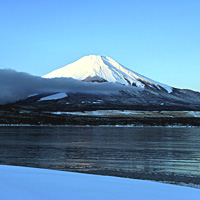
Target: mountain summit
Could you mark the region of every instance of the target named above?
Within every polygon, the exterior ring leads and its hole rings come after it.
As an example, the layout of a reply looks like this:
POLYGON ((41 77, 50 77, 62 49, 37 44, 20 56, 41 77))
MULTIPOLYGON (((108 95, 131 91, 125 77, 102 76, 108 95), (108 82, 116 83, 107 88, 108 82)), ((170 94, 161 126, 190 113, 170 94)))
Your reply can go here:
POLYGON ((149 88, 159 90, 170 93, 172 92, 172 87, 166 85, 150 79, 135 72, 123 66, 112 59, 108 57, 104 56, 89 55, 82 58, 75 62, 61 68, 53 71, 50 73, 43 76, 45 78, 66 77, 70 77, 78 80, 90 82, 110 82, 119 83, 125 85, 131 85, 137 87, 145 88, 149 88))

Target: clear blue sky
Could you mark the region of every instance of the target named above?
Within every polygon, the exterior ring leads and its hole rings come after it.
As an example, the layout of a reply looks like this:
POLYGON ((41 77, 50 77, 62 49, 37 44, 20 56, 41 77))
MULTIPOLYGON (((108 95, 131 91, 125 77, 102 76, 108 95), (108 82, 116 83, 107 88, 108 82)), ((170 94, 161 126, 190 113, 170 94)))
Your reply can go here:
POLYGON ((19 71, 23 71, 35 75, 43 75, 53 70, 64 66, 86 55, 105 55, 112 58, 127 67, 141 74, 153 79, 172 86, 183 88, 187 88, 200 91, 200 0, 97 0, 0 0, 0 68, 11 68, 19 71))

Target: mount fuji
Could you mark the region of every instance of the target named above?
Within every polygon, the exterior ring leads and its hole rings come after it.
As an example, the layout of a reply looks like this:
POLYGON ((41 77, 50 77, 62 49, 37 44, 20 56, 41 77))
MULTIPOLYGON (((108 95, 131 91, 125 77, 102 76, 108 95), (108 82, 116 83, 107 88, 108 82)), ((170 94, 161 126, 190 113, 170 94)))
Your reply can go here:
POLYGON ((103 56, 89 55, 91 56, 86 56, 73 63, 61 68, 43 76, 45 78, 57 78, 64 77, 68 78, 70 77, 79 80, 89 82, 110 82, 117 83, 125 85, 130 85, 135 87, 146 88, 150 88, 159 90, 171 93, 173 89, 172 87, 166 85, 150 79, 144 76, 130 70, 109 57, 103 56))
POLYGON ((175 88, 153 80, 137 73, 127 68, 108 57, 104 56, 89 55, 84 57, 73 63, 40 77, 10 71, 6 73, 13 75, 6 78, 1 74, 2 84, 5 84, 4 90, 10 86, 11 98, 15 98, 16 94, 20 93, 24 98, 9 104, 4 105, 0 105, 0 124, 39 124, 98 125, 125 125, 129 124, 142 125, 194 125, 200 126, 200 93, 191 90, 175 88), (10 81, 13 77, 18 80, 16 86, 10 81))
POLYGON ((90 55, 91 56, 86 56, 73 63, 51 72, 43 76, 41 80, 45 82, 45 86, 52 87, 53 91, 48 89, 41 92, 36 92, 28 96, 28 98, 14 104, 15 106, 27 109, 45 111, 67 111, 110 110, 119 110, 164 111, 200 111, 200 93, 191 90, 175 88, 153 80, 137 73, 127 68, 108 57, 104 56, 100 56, 90 55), (61 91, 54 83, 63 87, 61 91))

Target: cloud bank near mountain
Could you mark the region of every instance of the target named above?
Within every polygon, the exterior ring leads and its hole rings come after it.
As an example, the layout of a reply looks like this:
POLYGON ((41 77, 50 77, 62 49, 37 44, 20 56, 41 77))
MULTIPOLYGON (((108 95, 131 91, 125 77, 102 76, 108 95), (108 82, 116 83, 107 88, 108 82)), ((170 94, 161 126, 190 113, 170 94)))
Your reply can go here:
POLYGON ((15 102, 19 100, 25 99, 30 95, 36 93, 66 92, 70 92, 99 93, 114 93, 120 90, 128 90, 137 91, 142 89, 134 87, 128 86, 124 86, 119 84, 111 83, 105 82, 107 83, 91 83, 79 81, 71 78, 56 78, 48 79, 37 76, 35 76, 22 72, 17 72, 11 69, 0 69, 0 104, 2 105, 15 102))

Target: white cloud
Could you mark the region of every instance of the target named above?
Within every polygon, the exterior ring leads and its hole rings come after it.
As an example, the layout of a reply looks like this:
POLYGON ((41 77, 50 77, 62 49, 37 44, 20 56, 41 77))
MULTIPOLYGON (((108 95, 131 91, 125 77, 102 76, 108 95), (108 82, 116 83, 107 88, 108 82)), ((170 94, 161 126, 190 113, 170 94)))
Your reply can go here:
POLYGON ((60 78, 46 79, 38 76, 34 76, 23 72, 17 72, 11 69, 0 69, 0 104, 12 103, 26 98, 30 95, 35 93, 39 93, 62 92, 68 92, 66 93, 72 92, 95 93, 110 93, 117 92, 120 90, 140 90, 134 87, 128 86, 124 86, 119 84, 111 83, 91 83, 79 81, 71 78, 60 78))

